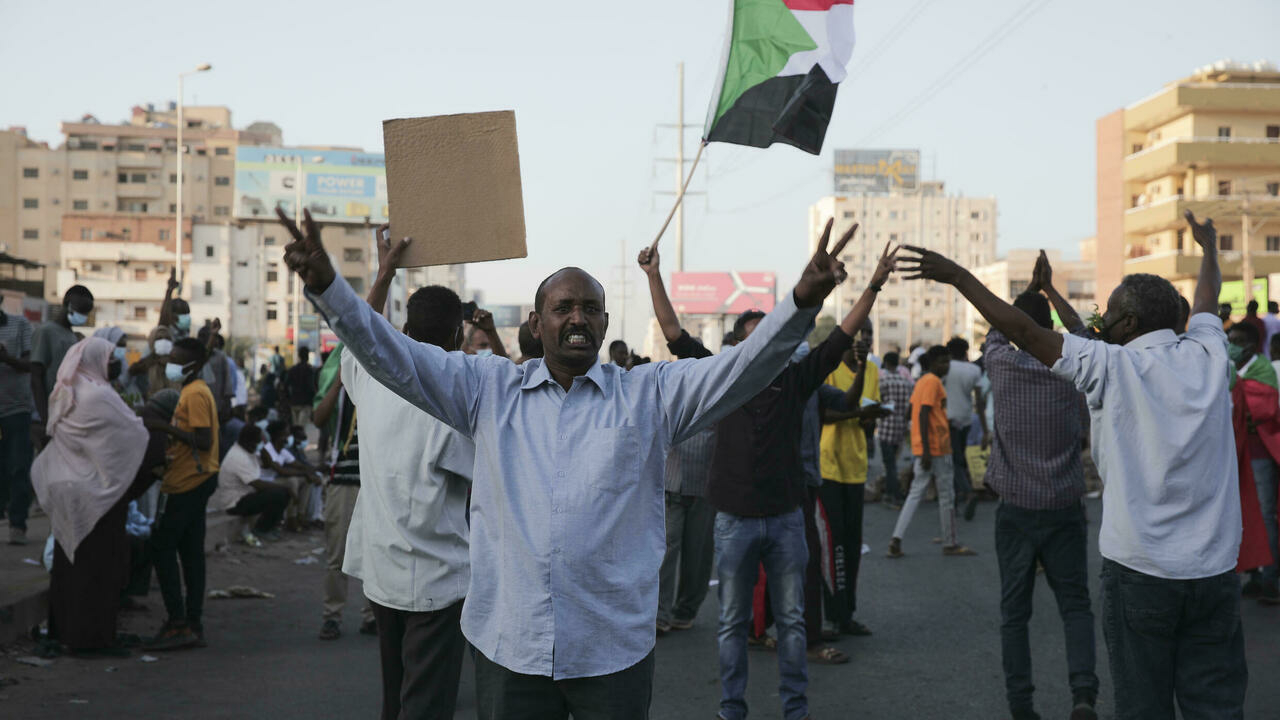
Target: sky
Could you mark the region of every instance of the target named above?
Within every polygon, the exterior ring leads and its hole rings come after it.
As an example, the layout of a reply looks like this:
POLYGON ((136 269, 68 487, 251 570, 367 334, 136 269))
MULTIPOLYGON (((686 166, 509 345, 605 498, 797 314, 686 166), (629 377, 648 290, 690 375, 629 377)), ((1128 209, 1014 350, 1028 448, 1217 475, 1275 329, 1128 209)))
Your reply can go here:
MULTIPOLYGON (((702 125, 724 43, 730 0, 650 0, 633 4, 578 0, 454 2, 310 2, 306 4, 228 1, 200 6, 156 1, 40 3, 0 0, 0 23, 8 29, 0 57, 0 126, 23 125, 33 139, 61 142, 57 123, 92 113, 104 122, 124 121, 133 105, 175 99, 177 73, 206 61, 214 68, 187 81, 187 103, 229 105, 236 127, 267 119, 283 127, 285 143, 355 146, 380 152, 382 119, 512 108, 517 116, 529 258, 469 265, 467 283, 490 303, 530 303, 537 282, 562 265, 580 265, 606 283, 613 337, 639 343, 650 315, 647 290, 634 258, 652 239, 670 207, 674 178, 675 132, 657 126, 676 122, 676 65, 685 62, 685 122, 702 125), (631 283, 625 304, 623 277, 631 283)), ((1058 248, 1073 257, 1079 240, 1094 234, 1094 121, 1217 59, 1280 61, 1280 3, 1273 0, 981 0, 857 0, 855 53, 820 157, 779 145, 767 150, 718 144, 709 145, 687 199, 685 269, 698 271, 773 270, 784 293, 807 261, 807 208, 830 190, 834 148, 920 148, 925 178, 943 180, 951 192, 998 198, 998 252, 1020 247, 1058 248)), ((686 133, 688 156, 697 148, 699 127, 686 133)))

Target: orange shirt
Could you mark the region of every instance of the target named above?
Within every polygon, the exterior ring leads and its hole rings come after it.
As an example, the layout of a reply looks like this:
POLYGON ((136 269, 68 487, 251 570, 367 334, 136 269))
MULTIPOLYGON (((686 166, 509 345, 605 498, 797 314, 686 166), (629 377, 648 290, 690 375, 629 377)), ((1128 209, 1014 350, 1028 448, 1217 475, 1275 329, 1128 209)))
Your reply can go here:
POLYGON ((925 372, 916 383, 911 396, 911 435, 912 453, 916 456, 923 456, 924 452, 919 420, 921 407, 929 406, 928 422, 929 430, 929 455, 936 457, 941 456, 949 456, 951 452, 948 421, 946 411, 946 392, 942 380, 932 373, 925 372))
POLYGON ((198 428, 210 428, 212 433, 212 444, 209 450, 198 452, 191 446, 171 438, 168 448, 168 465, 161 486, 162 492, 170 494, 183 493, 194 489, 219 470, 219 430, 213 396, 206 383, 198 379, 183 386, 173 417, 173 425, 181 430, 190 432, 198 428))

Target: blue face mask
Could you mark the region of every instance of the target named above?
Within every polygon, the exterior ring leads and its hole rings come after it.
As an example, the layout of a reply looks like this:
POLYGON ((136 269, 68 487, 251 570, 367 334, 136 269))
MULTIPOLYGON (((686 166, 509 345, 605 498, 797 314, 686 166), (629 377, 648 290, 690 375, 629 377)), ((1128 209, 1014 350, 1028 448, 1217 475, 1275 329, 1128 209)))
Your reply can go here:
POLYGON ((88 316, 85 314, 73 311, 68 309, 66 316, 70 325, 75 326, 83 326, 87 324, 88 320, 88 316))
POLYGON ((258 427, 265 432, 269 424, 269 420, 264 419, 254 423, 258 427))
POLYGON ((190 314, 181 314, 176 316, 176 324, 179 329, 185 330, 189 330, 191 322, 190 314))
POLYGON ((489 357, 493 355, 493 350, 490 348, 482 348, 475 351, 475 355, 478 357, 489 357))
POLYGON ((113 350, 113 355, 116 360, 123 362, 126 356, 126 348, 117 346, 113 350))
POLYGON ((185 374, 183 366, 176 363, 168 362, 165 366, 165 375, 168 380, 172 382, 177 382, 183 379, 185 374))

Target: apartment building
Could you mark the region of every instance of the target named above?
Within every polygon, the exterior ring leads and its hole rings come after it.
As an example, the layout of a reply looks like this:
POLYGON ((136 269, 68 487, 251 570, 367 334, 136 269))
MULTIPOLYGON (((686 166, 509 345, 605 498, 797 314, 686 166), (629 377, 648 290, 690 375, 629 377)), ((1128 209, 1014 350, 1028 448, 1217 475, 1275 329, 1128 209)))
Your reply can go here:
MULTIPOLYGON (((997 228, 997 203, 994 197, 966 197, 946 194, 942 181, 922 182, 917 190, 890 190, 886 195, 826 196, 809 208, 809 252, 813 251, 818 237, 828 218, 835 218, 832 238, 839 237, 852 223, 859 223, 858 239, 849 244, 842 256, 850 279, 836 289, 828 299, 822 312, 841 319, 851 308, 870 279, 885 243, 910 244, 938 251, 971 269, 987 265, 995 259, 997 228)), ((872 317, 876 330, 876 352, 908 348, 917 343, 938 344, 956 335, 968 335, 972 330, 966 314, 967 302, 950 287, 928 282, 906 282, 894 274, 877 301, 872 317)))
MULTIPOLYGON (((1192 297, 1201 255, 1182 218, 1185 210, 1213 218, 1219 234, 1224 280, 1229 283, 1280 274, 1280 74, 1275 65, 1263 62, 1246 64, 1226 61, 1208 65, 1140 100, 1097 120, 1097 296, 1105 299, 1125 274, 1152 273, 1170 279, 1185 297, 1192 297)), ((1280 288, 1271 288, 1269 297, 1280 298, 1280 288)))

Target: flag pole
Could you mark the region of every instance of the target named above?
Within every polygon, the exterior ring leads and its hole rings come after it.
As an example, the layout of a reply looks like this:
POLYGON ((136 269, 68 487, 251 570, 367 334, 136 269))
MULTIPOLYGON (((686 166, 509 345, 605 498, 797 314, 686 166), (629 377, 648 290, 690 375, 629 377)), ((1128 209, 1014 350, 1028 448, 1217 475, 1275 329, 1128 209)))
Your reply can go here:
POLYGON ((700 144, 691 165, 689 174, 683 184, 672 208, 666 219, 662 225, 649 249, 651 252, 656 249, 659 241, 670 224, 676 212, 680 205, 694 174, 696 167, 707 144, 704 140, 700 144))

